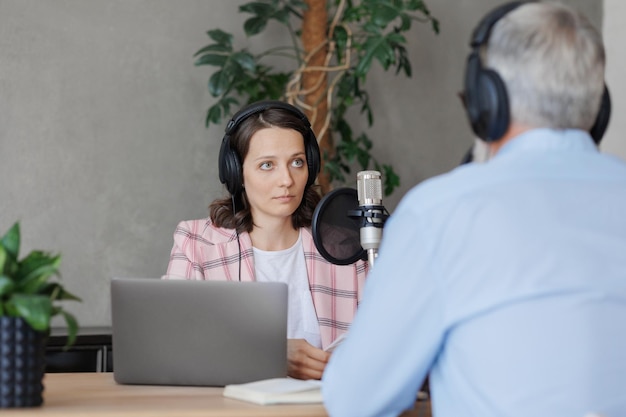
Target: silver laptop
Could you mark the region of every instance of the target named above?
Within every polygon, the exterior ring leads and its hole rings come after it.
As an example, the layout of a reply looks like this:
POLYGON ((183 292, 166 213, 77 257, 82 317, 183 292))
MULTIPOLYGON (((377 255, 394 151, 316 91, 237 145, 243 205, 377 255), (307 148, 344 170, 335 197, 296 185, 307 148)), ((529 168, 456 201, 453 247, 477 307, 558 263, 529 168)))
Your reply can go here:
POLYGON ((124 384, 221 386, 277 377, 287 376, 287 285, 280 283, 169 280, 139 278, 114 278, 111 282, 113 372, 115 381, 124 384))

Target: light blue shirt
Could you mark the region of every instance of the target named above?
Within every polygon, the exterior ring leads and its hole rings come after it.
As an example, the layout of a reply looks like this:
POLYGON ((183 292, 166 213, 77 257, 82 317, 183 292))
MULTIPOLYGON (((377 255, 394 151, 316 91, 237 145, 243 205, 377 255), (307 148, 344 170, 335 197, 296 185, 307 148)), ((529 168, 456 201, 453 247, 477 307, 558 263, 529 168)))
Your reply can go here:
POLYGON ((412 406, 424 378, 429 373, 433 412, 435 417, 557 417, 583 417, 591 411, 609 417, 626 416, 626 162, 598 152, 589 135, 584 131, 538 129, 520 135, 504 145, 495 157, 485 164, 469 164, 418 185, 405 196, 386 225, 379 256, 367 280, 362 301, 346 341, 334 352, 323 376, 324 402, 331 416, 395 416, 412 406))

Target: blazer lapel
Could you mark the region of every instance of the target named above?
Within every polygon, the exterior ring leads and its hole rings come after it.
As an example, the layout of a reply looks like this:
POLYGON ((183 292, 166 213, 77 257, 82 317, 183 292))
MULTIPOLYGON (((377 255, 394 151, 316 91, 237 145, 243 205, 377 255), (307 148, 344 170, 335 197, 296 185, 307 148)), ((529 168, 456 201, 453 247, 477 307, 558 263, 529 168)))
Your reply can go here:
POLYGON ((253 254, 251 241, 248 233, 242 233, 239 237, 239 243, 236 237, 231 240, 202 247, 205 274, 207 279, 235 281, 255 281, 254 272, 253 254))

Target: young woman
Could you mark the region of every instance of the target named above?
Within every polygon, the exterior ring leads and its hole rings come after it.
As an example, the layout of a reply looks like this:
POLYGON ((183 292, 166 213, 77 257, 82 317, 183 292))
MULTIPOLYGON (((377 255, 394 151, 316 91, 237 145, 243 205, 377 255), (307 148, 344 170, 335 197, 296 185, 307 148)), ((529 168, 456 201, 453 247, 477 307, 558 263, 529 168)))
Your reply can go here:
POLYGON ((219 156, 219 176, 229 192, 229 197, 215 200, 209 207, 210 215, 207 219, 180 222, 174 233, 174 244, 165 278, 248 281, 279 281, 288 283, 289 303, 288 332, 288 372, 290 376, 303 379, 320 379, 331 353, 323 350, 347 330, 355 314, 367 270, 367 263, 359 261, 352 265, 340 266, 329 263, 319 254, 314 244, 310 229, 313 211, 320 198, 314 184, 320 165, 320 156, 317 141, 306 116, 295 107, 281 101, 263 101, 246 106, 233 116, 226 129, 219 156))

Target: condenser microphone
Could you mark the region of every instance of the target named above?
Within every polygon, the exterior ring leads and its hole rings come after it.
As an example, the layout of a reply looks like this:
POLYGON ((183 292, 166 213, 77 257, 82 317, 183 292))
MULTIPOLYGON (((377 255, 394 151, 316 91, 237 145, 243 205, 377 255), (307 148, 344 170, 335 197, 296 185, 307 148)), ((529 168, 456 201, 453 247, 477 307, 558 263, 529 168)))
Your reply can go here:
POLYGON ((351 216, 360 218, 360 240, 362 248, 367 252, 367 256, 370 266, 373 267, 382 238, 383 225, 389 216, 389 214, 382 204, 382 189, 381 172, 368 170, 367 171, 361 171, 357 173, 357 194, 359 205, 358 210, 351 216))

